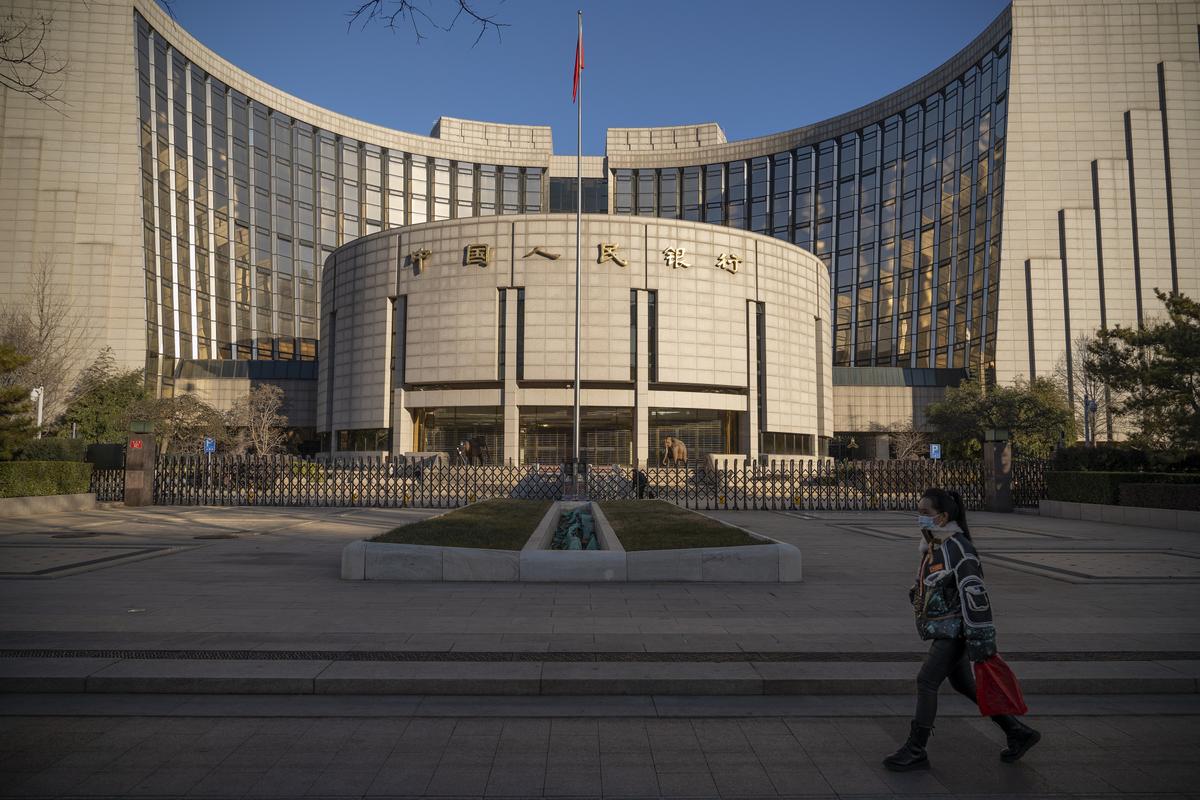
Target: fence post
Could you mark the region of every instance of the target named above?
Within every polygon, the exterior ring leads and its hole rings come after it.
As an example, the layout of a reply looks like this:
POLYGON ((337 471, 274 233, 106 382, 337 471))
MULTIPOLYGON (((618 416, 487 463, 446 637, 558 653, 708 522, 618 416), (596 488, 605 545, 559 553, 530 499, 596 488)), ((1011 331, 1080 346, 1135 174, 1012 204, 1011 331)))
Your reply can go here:
POLYGON ((1007 430, 990 429, 985 432, 983 448, 984 506, 987 511, 1007 513, 1013 511, 1012 488, 1012 469, 1011 446, 1007 430))
POLYGON ((134 422, 128 437, 126 450, 124 502, 126 506, 146 506, 154 503, 154 482, 157 453, 155 436, 149 424, 134 422))

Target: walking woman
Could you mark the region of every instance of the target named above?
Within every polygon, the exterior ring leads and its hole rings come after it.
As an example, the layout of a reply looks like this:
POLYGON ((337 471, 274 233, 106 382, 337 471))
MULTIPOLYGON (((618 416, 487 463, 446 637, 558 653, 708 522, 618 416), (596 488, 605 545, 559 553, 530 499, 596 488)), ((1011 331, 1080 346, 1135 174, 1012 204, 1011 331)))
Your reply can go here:
MULTIPOLYGON (((935 721, 939 687, 947 678, 955 690, 977 703, 972 663, 982 661, 996 654, 995 631, 981 564, 969 533, 962 499, 956 492, 933 488, 926 490, 918 505, 922 558, 916 582, 910 593, 920 638, 931 641, 930 651, 919 673, 916 710, 905 745, 882 761, 889 770, 903 771, 930 767, 925 748, 935 721)), ((1039 741, 1042 735, 1013 716, 999 715, 990 717, 1006 734, 1007 746, 1000 754, 1001 761, 1015 762, 1039 741)))

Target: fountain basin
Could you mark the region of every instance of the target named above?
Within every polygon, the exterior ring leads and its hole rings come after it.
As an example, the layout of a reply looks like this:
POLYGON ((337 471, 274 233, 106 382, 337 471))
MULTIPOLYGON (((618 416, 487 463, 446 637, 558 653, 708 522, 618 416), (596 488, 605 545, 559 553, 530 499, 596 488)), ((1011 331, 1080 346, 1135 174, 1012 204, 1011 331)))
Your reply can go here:
POLYGON ((551 506, 520 553, 520 580, 535 582, 581 581, 593 582, 627 581, 626 553, 597 504, 589 501, 557 501, 551 506), (564 513, 584 508, 591 514, 599 550, 551 550, 555 532, 564 513))

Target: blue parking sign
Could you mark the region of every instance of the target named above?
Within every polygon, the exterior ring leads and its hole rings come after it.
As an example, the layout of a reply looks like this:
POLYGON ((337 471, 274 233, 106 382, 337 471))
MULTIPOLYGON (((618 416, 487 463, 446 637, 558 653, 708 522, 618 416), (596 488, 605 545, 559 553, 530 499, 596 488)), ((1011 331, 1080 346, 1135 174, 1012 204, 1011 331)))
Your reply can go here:
POLYGON ((930 444, 929 449, 929 457, 932 459, 941 459, 941 444, 930 444))
POLYGON ((215 453, 217 449, 215 439, 210 437, 205 437, 203 444, 203 449, 206 454, 215 453))

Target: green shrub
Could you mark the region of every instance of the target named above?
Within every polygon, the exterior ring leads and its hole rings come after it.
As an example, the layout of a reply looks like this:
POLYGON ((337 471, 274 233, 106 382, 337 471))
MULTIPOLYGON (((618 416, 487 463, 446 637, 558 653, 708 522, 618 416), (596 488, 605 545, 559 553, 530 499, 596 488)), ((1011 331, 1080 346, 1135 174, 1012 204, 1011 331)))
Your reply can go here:
POLYGON ((1053 469, 1061 471, 1144 471, 1159 472, 1200 471, 1200 452, 1181 450, 1145 450, 1125 444, 1078 445, 1064 448, 1055 454, 1052 461, 1053 469))
POLYGON ((1120 500, 1120 487, 1122 483, 1189 484, 1200 484, 1200 476, 1186 473, 1118 472, 1085 471, 1046 471, 1046 499, 1058 501, 1118 505, 1120 500))
POLYGON ((1180 490, 1178 485, 1155 483, 1121 483, 1119 489, 1120 505, 1152 508, 1200 511, 1200 490, 1200 476, 1198 476, 1194 489, 1180 490))
POLYGON ((21 497, 87 493, 89 489, 92 466, 86 463, 55 461, 16 461, 12 462, 0 462, 0 497, 21 497))
POLYGON ((25 461, 84 461, 87 445, 86 440, 61 437, 48 437, 40 439, 33 439, 22 447, 19 459, 25 461))

